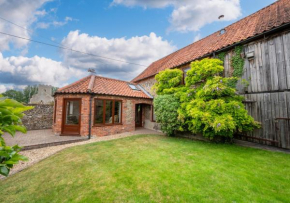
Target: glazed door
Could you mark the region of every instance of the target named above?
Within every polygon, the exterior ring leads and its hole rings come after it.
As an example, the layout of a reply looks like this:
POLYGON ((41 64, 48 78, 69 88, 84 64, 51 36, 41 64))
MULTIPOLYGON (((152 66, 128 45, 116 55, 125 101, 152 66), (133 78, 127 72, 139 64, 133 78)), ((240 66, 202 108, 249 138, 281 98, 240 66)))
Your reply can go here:
POLYGON ((80 130, 81 112, 81 99, 65 99, 64 102, 63 121, 62 135, 80 135, 80 130))
POLYGON ((138 127, 142 127, 142 105, 140 104, 138 104, 134 107, 136 108, 135 111, 135 126, 138 127))

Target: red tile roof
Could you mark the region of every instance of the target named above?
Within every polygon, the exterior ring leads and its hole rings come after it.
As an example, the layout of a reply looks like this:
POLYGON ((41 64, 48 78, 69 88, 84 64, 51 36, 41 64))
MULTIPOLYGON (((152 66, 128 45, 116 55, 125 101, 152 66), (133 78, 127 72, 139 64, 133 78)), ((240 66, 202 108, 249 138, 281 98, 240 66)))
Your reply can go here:
POLYGON ((135 90, 131 89, 128 85, 129 84, 137 85, 137 84, 130 82, 123 81, 115 79, 98 76, 90 75, 92 76, 88 76, 62 88, 58 89, 56 93, 74 93, 72 94, 81 93, 93 93, 107 95, 125 96, 128 97, 147 98, 151 98, 151 97, 141 90, 135 90))
POLYGON ((145 78, 153 76, 159 72, 168 68, 173 68, 182 65, 200 58, 205 56, 213 52, 255 36, 263 33, 277 27, 281 26, 290 22, 290 0, 278 0, 278 1, 260 10, 253 14, 242 19, 237 22, 232 24, 225 28, 225 33, 220 35, 220 31, 214 33, 205 38, 202 39, 171 54, 159 60, 154 62, 146 69, 142 73, 132 80, 132 81, 136 82, 145 78))

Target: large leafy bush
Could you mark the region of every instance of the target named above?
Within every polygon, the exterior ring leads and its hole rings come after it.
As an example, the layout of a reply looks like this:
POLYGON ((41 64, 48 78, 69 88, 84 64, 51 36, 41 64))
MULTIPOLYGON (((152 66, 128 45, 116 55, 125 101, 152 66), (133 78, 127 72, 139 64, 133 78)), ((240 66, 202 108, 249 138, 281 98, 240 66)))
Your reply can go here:
MULTIPOLYGON (((236 90, 232 87, 231 83, 239 78, 234 77, 226 78, 220 76, 223 71, 223 62, 218 59, 204 59, 200 61, 191 62, 191 69, 187 72, 186 85, 184 86, 171 83, 165 81, 172 81, 170 77, 176 78, 177 76, 169 73, 178 72, 174 70, 167 70, 163 71, 156 76, 157 84, 156 82, 155 89, 157 90, 157 94, 167 95, 179 101, 179 106, 173 108, 177 108, 179 125, 169 126, 171 127, 170 131, 173 132, 179 129, 187 130, 193 133, 199 133, 211 139, 218 137, 232 138, 234 133, 241 132, 251 131, 256 128, 260 128, 260 124, 251 117, 246 110, 242 102, 244 98, 241 96, 237 95, 236 90), (162 77, 166 75, 166 80, 162 77)), ((155 108, 161 108, 157 106, 163 102, 160 101, 155 104, 155 108)), ((161 127, 167 120, 162 120, 161 127)), ((156 117, 162 117, 161 113, 156 117)))
POLYGON ((161 96, 157 96, 154 100, 154 109, 156 117, 156 122, 160 123, 162 131, 166 133, 166 134, 170 136, 174 134, 174 131, 180 128, 181 124, 181 123, 178 119, 178 113, 177 111, 180 106, 180 104, 179 100, 172 95, 159 95, 161 96))
POLYGON ((180 86, 181 80, 182 82, 183 73, 181 70, 177 69, 167 69, 166 71, 162 71, 158 74, 155 77, 156 81, 158 81, 154 84, 153 88, 156 92, 158 95, 169 94, 171 93, 169 92, 173 92, 176 90, 173 88, 180 86))
POLYGON ((24 106, 24 105, 14 100, 10 99, 5 99, 0 94, 0 175, 8 176, 11 168, 21 160, 27 160, 27 158, 19 154, 21 148, 17 145, 13 146, 7 146, 3 137, 4 132, 6 132, 13 136, 14 136, 17 130, 21 132, 26 133, 26 128, 22 124, 21 120, 24 111, 32 109, 33 107, 24 106))

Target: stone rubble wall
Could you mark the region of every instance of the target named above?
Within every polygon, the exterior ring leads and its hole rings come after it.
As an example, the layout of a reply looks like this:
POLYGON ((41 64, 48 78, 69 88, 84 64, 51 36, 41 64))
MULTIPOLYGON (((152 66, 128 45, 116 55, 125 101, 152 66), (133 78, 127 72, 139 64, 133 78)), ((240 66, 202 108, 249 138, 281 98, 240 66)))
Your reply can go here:
POLYGON ((27 129, 28 130, 35 130, 48 129, 52 129, 53 121, 53 115, 54 105, 39 104, 35 105, 31 104, 28 106, 34 106, 34 109, 25 112, 24 111, 25 115, 22 119, 23 124, 27 129))

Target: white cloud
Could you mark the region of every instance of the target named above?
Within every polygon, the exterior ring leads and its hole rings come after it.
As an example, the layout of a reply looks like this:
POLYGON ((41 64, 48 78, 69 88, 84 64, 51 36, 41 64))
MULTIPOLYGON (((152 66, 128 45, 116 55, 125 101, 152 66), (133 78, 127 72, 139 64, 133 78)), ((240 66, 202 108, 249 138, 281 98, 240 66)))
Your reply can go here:
POLYGON ((201 39, 201 34, 199 32, 194 38, 193 42, 195 42, 201 39))
MULTIPOLYGON (((117 38, 109 39, 96 36, 90 36, 84 33, 80 34, 79 31, 71 31, 68 35, 62 42, 63 46, 84 52, 90 53, 133 63, 145 65, 146 66, 150 64, 154 61, 173 52, 177 48, 167 41, 162 39, 162 37, 158 37, 155 33, 152 33, 148 36, 138 36, 130 38, 117 38)), ((103 58, 94 57, 66 50, 61 53, 63 53, 64 63, 72 67, 82 70, 90 68, 95 68, 98 75, 117 78, 127 80, 133 79, 139 73, 146 68, 146 67, 109 60, 101 59, 103 58)))
POLYGON ((38 83, 45 84, 49 84, 55 86, 62 86, 68 80, 73 77, 80 78, 86 75, 85 73, 79 70, 66 66, 62 63, 47 58, 36 56, 30 58, 21 56, 15 57, 10 57, 4 58, 0 52, 0 77, 1 85, 7 84, 6 89, 8 84, 13 84, 19 86, 19 85, 40 84, 38 83))
POLYGON ((0 85, 0 94, 6 92, 8 90, 6 86, 4 85, 0 85))
MULTIPOLYGON (((32 23, 36 22, 39 17, 46 15, 46 10, 39 10, 45 3, 52 0, 31 0, 27 1, 11 0, 0 0, 0 9, 1 17, 25 27, 28 28, 30 27, 32 23)), ((1 35, 0 40, 0 51, 9 50, 10 48, 10 44, 14 45, 14 47, 19 49, 25 47, 29 42, 24 40, 14 38, 7 36, 1 35)), ((0 19, 0 31, 19 36, 23 37, 28 38, 32 35, 28 31, 15 26, 0 19)))
POLYGON ((66 25, 68 22, 73 21, 77 21, 77 19, 73 19, 72 17, 64 17, 66 18, 62 21, 55 21, 57 20, 50 22, 41 22, 37 23, 36 27, 38 28, 45 29, 49 28, 50 26, 59 27, 66 25))
POLYGON ((0 84, 0 94, 1 94, 9 90, 14 89, 18 90, 22 90, 28 85, 21 85, 7 84, 3 85, 5 84, 0 84))
POLYGON ((233 20, 239 17, 241 14, 240 0, 182 0, 162 0, 158 1, 150 0, 113 0, 113 5, 122 4, 126 6, 141 6, 145 8, 149 7, 156 8, 163 8, 169 6, 174 6, 173 11, 169 19, 170 23, 169 31, 177 31, 182 32, 193 31, 197 31, 205 25, 213 22, 218 21, 218 16, 222 15, 226 16, 221 20, 226 21, 233 20))

